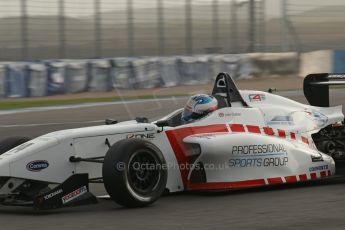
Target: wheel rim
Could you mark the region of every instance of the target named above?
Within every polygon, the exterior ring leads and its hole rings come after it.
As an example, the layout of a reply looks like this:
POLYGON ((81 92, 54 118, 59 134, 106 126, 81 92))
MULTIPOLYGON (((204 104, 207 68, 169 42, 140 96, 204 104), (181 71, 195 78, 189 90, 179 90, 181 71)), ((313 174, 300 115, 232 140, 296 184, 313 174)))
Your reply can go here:
POLYGON ((128 182, 131 188, 137 193, 141 195, 146 195, 153 191, 158 184, 160 177, 160 162, 155 153, 149 150, 139 150, 133 154, 129 160, 127 171, 128 182))

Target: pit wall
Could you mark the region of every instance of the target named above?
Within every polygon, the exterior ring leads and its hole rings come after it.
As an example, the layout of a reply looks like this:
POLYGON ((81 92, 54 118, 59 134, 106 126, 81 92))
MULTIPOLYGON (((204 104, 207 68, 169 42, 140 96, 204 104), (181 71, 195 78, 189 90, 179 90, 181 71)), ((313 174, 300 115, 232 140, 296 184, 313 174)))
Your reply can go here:
POLYGON ((336 51, 318 51, 299 55, 295 53, 262 53, 240 54, 160 57, 116 58, 80 60, 47 60, 36 62, 0 62, 0 97, 35 97, 51 95, 75 93, 89 91, 110 91, 115 88, 124 89, 133 89, 167 87, 182 85, 191 85, 212 83, 218 72, 227 72, 236 79, 259 78, 281 76, 304 76, 310 72, 345 72, 345 51, 336 51))

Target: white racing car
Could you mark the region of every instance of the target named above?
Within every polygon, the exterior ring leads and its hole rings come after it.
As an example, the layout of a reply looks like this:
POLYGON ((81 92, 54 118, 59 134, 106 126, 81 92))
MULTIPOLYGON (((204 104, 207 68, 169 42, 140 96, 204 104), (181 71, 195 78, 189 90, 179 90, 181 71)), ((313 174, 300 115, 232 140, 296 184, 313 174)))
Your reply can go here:
POLYGON ((344 75, 320 74, 312 74, 306 77, 304 83, 304 92, 311 105, 305 105, 277 95, 260 91, 238 90, 231 77, 225 73, 221 73, 217 76, 212 94, 218 100, 218 109, 193 123, 181 124, 181 108, 155 122, 149 122, 144 118, 119 123, 107 119, 106 125, 58 131, 41 136, 31 140, 23 137, 13 137, 3 140, 0 144, 0 203, 6 205, 31 205, 36 209, 43 210, 92 203, 98 200, 89 190, 89 183, 103 183, 110 197, 119 204, 128 207, 138 207, 150 204, 157 200, 165 191, 169 193, 196 190, 225 190, 317 180, 335 175, 345 157, 345 134, 344 117, 341 106, 329 107, 329 85, 344 83, 344 75))

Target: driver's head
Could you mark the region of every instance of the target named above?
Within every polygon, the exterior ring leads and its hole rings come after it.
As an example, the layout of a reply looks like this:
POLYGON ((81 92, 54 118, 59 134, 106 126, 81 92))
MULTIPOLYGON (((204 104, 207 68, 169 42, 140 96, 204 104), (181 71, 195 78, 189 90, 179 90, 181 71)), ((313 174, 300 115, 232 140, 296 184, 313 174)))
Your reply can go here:
POLYGON ((218 101, 212 96, 204 94, 199 94, 192 96, 188 101, 186 105, 182 114, 182 121, 185 123, 189 123, 201 118, 205 116, 209 113, 217 109, 218 107, 218 101))

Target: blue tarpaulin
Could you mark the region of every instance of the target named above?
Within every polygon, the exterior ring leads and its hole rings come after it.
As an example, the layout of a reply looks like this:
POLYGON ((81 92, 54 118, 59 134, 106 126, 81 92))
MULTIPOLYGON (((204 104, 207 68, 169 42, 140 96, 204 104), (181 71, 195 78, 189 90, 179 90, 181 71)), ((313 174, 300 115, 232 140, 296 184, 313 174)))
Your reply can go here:
POLYGON ((5 95, 5 86, 6 72, 6 68, 5 64, 1 64, 0 62, 0 97, 4 97, 5 95))
POLYGON ((26 74, 27 70, 26 69, 27 67, 25 63, 10 63, 6 65, 6 77, 5 81, 6 93, 6 97, 25 97, 29 96, 28 83, 28 79, 26 74))
POLYGON ((345 50, 335 50, 333 54, 333 73, 345 73, 345 50))

